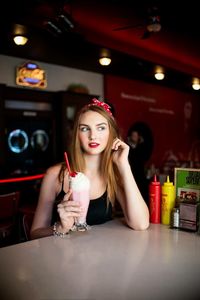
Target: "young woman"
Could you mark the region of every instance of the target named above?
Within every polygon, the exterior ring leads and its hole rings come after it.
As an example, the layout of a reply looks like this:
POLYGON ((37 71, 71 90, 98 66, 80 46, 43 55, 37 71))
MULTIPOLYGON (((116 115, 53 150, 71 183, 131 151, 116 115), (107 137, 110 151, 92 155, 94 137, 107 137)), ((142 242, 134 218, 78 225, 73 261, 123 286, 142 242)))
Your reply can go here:
MULTIPOLYGON (((130 228, 137 230, 144 230, 148 228, 149 224, 149 213, 148 208, 143 199, 132 174, 128 160, 129 146, 123 142, 120 136, 118 127, 109 107, 106 103, 93 99, 91 103, 83 107, 78 114, 74 123, 70 158, 71 170, 78 172, 82 172, 91 180, 90 197, 90 202, 87 217, 87 222, 89 225, 100 224, 112 219, 114 208, 117 200, 119 202, 127 224, 130 228)), ((81 216, 82 209, 79 202, 72 201, 71 196, 72 192, 69 187, 69 175, 65 164, 63 163, 49 168, 46 173, 43 179, 38 203, 31 230, 31 239, 38 238, 55 234, 63 236, 69 232, 73 226, 76 218, 81 216)))

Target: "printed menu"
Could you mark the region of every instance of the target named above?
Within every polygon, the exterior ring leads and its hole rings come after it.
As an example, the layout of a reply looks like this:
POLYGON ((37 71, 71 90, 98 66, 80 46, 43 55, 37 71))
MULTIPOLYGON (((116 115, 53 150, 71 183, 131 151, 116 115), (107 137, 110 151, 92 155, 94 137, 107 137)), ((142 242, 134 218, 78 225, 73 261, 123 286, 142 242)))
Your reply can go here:
POLYGON ((186 202, 196 203, 200 202, 200 169, 184 168, 175 168, 174 173, 174 181, 175 185, 176 197, 180 197, 179 198, 181 202, 188 201, 186 202))

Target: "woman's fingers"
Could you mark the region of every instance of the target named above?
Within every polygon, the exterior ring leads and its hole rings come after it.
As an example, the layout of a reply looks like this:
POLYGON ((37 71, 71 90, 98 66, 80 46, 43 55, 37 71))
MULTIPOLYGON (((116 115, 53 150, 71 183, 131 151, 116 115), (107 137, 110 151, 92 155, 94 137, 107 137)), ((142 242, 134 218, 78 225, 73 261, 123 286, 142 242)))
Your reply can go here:
POLYGON ((75 201, 68 200, 66 201, 62 201, 59 205, 58 203, 57 210, 58 212, 63 214, 64 212, 67 216, 72 217, 77 217, 81 215, 82 211, 82 209, 79 202, 75 201))
POLYGON ((77 201, 73 201, 71 200, 72 190, 69 190, 64 197, 62 202, 57 206, 57 210, 60 217, 61 223, 64 222, 70 222, 73 220, 74 223, 74 218, 78 218, 79 217, 82 215, 83 210, 79 202, 77 201))
POLYGON ((60 208, 62 208, 66 210, 70 210, 71 209, 76 211, 81 210, 81 207, 79 202, 69 200, 67 201, 63 201, 59 204, 58 205, 57 207, 60 208))
POLYGON ((127 163, 128 159, 129 147, 126 143, 121 140, 117 138, 113 141, 112 149, 113 151, 112 158, 113 156, 113 162, 118 165, 117 166, 121 168, 121 166, 125 165, 127 163))
POLYGON ((117 138, 113 141, 112 149, 114 150, 118 150, 119 146, 121 149, 129 149, 129 147, 126 143, 121 140, 117 138))
POLYGON ((117 153, 117 155, 121 155, 122 154, 126 156, 127 158, 129 151, 129 146, 124 142, 119 139, 116 139, 113 141, 112 150, 114 150, 114 153, 117 153))
POLYGON ((112 150, 117 150, 119 146, 119 141, 121 140, 118 139, 116 139, 113 141, 112 150))
POLYGON ((67 201, 71 199, 72 194, 72 190, 70 188, 67 193, 65 195, 62 202, 65 201, 67 201))
POLYGON ((57 210, 60 216, 63 217, 67 218, 70 217, 79 217, 81 216, 81 212, 79 211, 73 211, 71 210, 67 211, 62 209, 64 208, 58 208, 57 210))

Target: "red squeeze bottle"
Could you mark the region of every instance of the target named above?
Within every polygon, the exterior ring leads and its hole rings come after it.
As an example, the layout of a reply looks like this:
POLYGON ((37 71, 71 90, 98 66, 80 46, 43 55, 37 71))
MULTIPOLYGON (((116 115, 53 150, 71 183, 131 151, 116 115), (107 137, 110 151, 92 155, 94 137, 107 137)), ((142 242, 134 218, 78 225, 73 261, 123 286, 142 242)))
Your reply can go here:
POLYGON ((153 180, 149 185, 149 192, 150 210, 150 222, 153 223, 160 223, 161 219, 161 186, 159 181, 157 181, 157 177, 155 174, 153 180))

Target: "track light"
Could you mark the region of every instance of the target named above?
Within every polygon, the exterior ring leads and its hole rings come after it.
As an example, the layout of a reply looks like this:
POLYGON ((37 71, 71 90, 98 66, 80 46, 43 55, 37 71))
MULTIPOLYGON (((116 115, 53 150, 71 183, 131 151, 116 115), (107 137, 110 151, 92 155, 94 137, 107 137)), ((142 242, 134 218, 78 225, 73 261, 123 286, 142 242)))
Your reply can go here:
POLYGON ((99 62, 102 66, 106 66, 110 65, 111 61, 111 55, 109 50, 104 48, 102 50, 101 48, 99 62))
POLYGON ((55 22, 49 20, 49 21, 44 22, 44 27, 45 25, 48 31, 56 36, 61 35, 62 33, 61 29, 56 25, 58 24, 55 24, 55 22))
POLYGON ((47 30, 52 34, 56 36, 61 36, 63 33, 72 31, 75 27, 75 25, 71 16, 67 13, 61 13, 54 18, 50 20, 47 20, 43 23, 47 30))
POLYGON ((75 27, 73 22, 69 15, 65 13, 66 14, 60 14, 58 17, 59 20, 62 26, 67 30, 69 30, 70 27, 70 29, 74 29, 74 27, 75 27))

